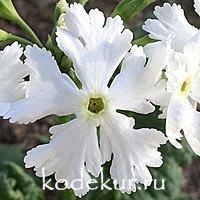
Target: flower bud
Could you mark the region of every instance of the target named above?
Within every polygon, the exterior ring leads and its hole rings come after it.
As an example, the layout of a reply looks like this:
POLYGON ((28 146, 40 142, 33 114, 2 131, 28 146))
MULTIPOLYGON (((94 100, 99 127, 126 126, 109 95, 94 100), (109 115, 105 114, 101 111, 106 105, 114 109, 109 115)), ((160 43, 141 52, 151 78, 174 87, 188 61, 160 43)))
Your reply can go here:
POLYGON ((59 20, 60 16, 64 13, 66 8, 68 7, 68 2, 67 4, 66 0, 60 0, 56 5, 54 12, 54 22, 58 22, 56 21, 59 20))
POLYGON ((9 39, 9 33, 8 33, 5 31, 0 29, 0 42, 1 42, 5 41, 9 39))
POLYGON ((65 14, 63 12, 59 17, 57 21, 56 22, 56 26, 61 27, 66 27, 64 18, 65 14))
POLYGON ((13 21, 14 21, 19 18, 19 16, 11 0, 0 0, 0 17, 6 19, 13 21))

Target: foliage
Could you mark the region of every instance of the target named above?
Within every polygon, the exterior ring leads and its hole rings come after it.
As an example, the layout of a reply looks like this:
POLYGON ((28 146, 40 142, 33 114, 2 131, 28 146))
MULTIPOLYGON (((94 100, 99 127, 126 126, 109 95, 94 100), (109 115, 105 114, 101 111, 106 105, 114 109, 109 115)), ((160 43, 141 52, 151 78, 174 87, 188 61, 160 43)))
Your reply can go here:
POLYGON ((113 12, 112 15, 113 16, 120 15, 122 17, 123 21, 127 21, 133 17, 136 14, 140 11, 142 10, 151 3, 155 1, 156 0, 122 0, 116 7, 113 12))
POLYGON ((31 176, 24 172, 23 168, 16 164, 12 162, 6 162, 5 164, 6 172, 1 172, 0 175, 0 191, 1 195, 0 196, 0 200, 43 200, 44 198, 42 191, 36 184, 31 176))
POLYGON ((31 176, 24 172, 23 160, 22 147, 21 145, 9 145, 1 144, 0 147, 0 200, 42 200, 44 199, 42 191, 36 184, 34 180, 31 176))
POLYGON ((3 163, 7 161, 10 161, 15 163, 21 166, 23 166, 23 163, 22 159, 23 161, 22 146, 20 145, 14 145, 4 144, 0 144, 0 172, 4 170, 5 168, 4 164, 3 163))

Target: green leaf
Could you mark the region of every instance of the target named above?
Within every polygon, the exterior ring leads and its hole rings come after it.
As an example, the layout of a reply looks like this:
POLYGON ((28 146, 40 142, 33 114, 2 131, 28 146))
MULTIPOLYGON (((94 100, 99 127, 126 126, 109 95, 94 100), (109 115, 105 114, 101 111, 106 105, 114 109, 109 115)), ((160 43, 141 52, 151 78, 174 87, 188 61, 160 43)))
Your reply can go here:
POLYGON ((2 171, 0 174, 0 200, 44 200, 43 192, 42 192, 41 188, 38 187, 31 176, 24 172, 23 168, 16 164, 12 162, 7 162, 6 161, 5 166, 6 169, 4 173, 2 171))
POLYGON ((61 193, 59 194, 61 194, 59 199, 64 200, 68 199, 71 200, 77 200, 77 197, 75 195, 73 190, 72 189, 69 189, 61 191, 61 193))
POLYGON ((1 171, 5 168, 3 164, 6 161, 11 161, 16 163, 22 166, 23 164, 22 159, 23 161, 22 146, 20 145, 10 145, 0 144, 0 171, 1 171))
POLYGON ((117 15, 122 16, 120 17, 124 20, 122 21, 128 21, 130 19, 140 11, 146 7, 151 3, 155 1, 156 0, 122 0, 116 7, 113 12, 111 16, 113 17, 117 15))
POLYGON ((0 173, 0 191, 1 195, 0 196, 0 200, 23 200, 24 198, 23 199, 23 194, 18 190, 14 190, 15 182, 16 181, 8 179, 5 173, 0 173))
POLYGON ((83 5, 83 6, 90 0, 79 0, 79 3, 83 5))
POLYGON ((139 46, 145 46, 147 44, 155 42, 157 40, 154 40, 148 37, 150 36, 147 35, 145 36, 144 36, 138 39, 133 41, 132 44, 137 44, 139 46))
POLYGON ((54 115, 53 117, 53 121, 54 119, 55 124, 59 125, 60 124, 66 123, 76 118, 77 117, 73 114, 69 114, 71 115, 61 116, 54 115))

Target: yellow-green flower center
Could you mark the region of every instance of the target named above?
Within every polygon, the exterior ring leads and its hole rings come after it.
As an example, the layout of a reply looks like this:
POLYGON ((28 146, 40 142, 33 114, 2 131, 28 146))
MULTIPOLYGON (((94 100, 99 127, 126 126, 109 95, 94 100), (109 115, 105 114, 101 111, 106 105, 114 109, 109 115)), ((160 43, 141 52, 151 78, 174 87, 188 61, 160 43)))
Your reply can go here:
POLYGON ((184 81, 181 87, 181 92, 185 92, 187 90, 188 82, 189 81, 184 81))
POLYGON ((90 98, 89 101, 88 106, 88 110, 93 113, 97 114, 104 109, 104 105, 103 101, 100 97, 98 98, 90 98))
POLYGON ((185 96, 189 95, 190 91, 191 84, 190 79, 191 78, 186 78, 183 82, 180 88, 180 92, 181 96, 184 95, 185 96))

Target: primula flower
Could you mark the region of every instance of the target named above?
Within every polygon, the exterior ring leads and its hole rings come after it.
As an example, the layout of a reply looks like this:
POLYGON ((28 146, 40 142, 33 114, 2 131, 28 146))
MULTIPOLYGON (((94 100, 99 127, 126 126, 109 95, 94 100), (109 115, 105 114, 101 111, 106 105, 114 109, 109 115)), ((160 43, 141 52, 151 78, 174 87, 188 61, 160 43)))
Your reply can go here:
MULTIPOLYGON (((167 85, 163 87, 163 91, 166 91, 165 95, 165 99, 159 99, 158 102, 151 101, 154 103, 161 106, 161 110, 163 110, 162 118, 166 117, 166 133, 170 141, 175 147, 180 148, 183 146, 176 140, 180 140, 182 136, 181 132, 182 130, 191 147, 196 154, 200 155, 200 151, 199 130, 200 132, 199 121, 200 113, 196 111, 199 100, 199 96, 198 92, 200 84, 200 61, 199 49, 200 41, 200 31, 196 28, 188 23, 184 15, 184 12, 179 5, 173 4, 172 6, 166 2, 163 7, 156 6, 154 13, 158 19, 148 19, 143 27, 144 30, 150 32, 150 37, 159 40, 164 41, 171 38, 171 45, 174 51, 172 52, 166 67, 163 69, 165 72, 165 78, 167 81, 167 85)), ((157 48, 157 42, 148 45, 149 52, 157 48)), ((194 5, 197 12, 199 5, 199 1, 195 1, 194 5)))
POLYGON ((27 84, 24 80, 24 79, 29 73, 28 67, 21 62, 20 58, 23 54, 23 50, 20 45, 18 45, 16 41, 15 43, 14 43, 10 46, 6 46, 3 51, 0 51, 0 61, 1 65, 0 70, 0 83, 1 81, 0 90, 0 115, 3 116, 8 110, 10 106, 10 104, 14 103, 16 101, 25 97, 26 86, 27 84))
MULTIPOLYGON (((200 44, 199 29, 195 27, 190 24, 189 23, 185 17, 184 12, 180 5, 173 4, 172 6, 168 3, 164 3, 163 7, 157 6, 155 8, 154 15, 158 18, 156 19, 148 19, 143 26, 144 30, 150 33, 150 38, 163 41, 168 39, 169 35, 173 34, 172 47, 174 50, 182 52, 185 45, 187 43, 191 41, 198 41, 200 44)), ((199 7, 199 3, 197 0, 195 4, 196 6, 196 11, 197 11, 199 7)))
POLYGON ((10 122, 17 122, 24 123, 33 122, 40 118, 51 114, 55 114, 59 116, 71 114, 75 114, 76 118, 70 122, 50 128, 50 132, 52 135, 50 143, 38 146, 27 153, 25 159, 26 167, 35 167, 36 175, 43 176, 43 166, 45 169, 45 177, 55 173, 56 180, 67 180, 69 188, 73 188, 76 195, 80 197, 88 192, 91 179, 90 175, 98 176, 101 170, 101 166, 113 156, 112 164, 110 170, 111 177, 115 180, 114 184, 118 184, 121 191, 129 193, 136 190, 135 183, 139 182, 146 185, 150 185, 152 178, 147 166, 154 167, 159 167, 162 163, 162 158, 157 149, 160 145, 165 143, 166 139, 162 133, 154 129, 133 129, 134 123, 133 119, 119 113, 118 110, 130 110, 142 113, 148 113, 154 111, 154 107, 148 100, 148 96, 151 88, 154 84, 154 79, 144 79, 149 74, 154 75, 155 71, 150 70, 150 67, 156 64, 159 68, 163 68, 165 57, 165 48, 160 49, 156 57, 149 59, 147 66, 145 68, 146 58, 142 47, 133 46, 130 52, 122 63, 121 72, 111 81, 112 76, 118 66, 131 46, 132 33, 125 29, 119 16, 105 20, 103 13, 97 9, 91 10, 88 15, 80 4, 75 3, 66 9, 65 21, 67 28, 58 28, 57 33, 57 38, 58 46, 72 59, 76 74, 83 86, 80 90, 67 75, 61 73, 54 59, 49 52, 36 46, 27 46, 25 53, 26 58, 25 63, 33 70, 30 74, 30 80, 25 98, 14 103, 3 118, 10 118, 10 122), (72 182, 77 179, 82 180, 83 188, 72 182), (99 140, 98 139, 97 129, 100 129, 99 140))
POLYGON ((191 42, 184 47, 183 53, 178 53, 176 52, 172 54, 168 64, 167 69, 166 75, 168 79, 167 84, 167 90, 171 95, 168 107, 167 115, 166 120, 166 133, 170 141, 175 147, 180 148, 182 147, 180 143, 176 141, 181 139, 182 135, 180 132, 182 129, 188 142, 193 150, 196 154, 200 155, 200 138, 199 140, 200 132, 200 127, 199 123, 200 117, 200 113, 196 110, 197 102, 200 102, 199 88, 200 84, 200 54, 199 56, 200 49, 200 45, 191 42))

